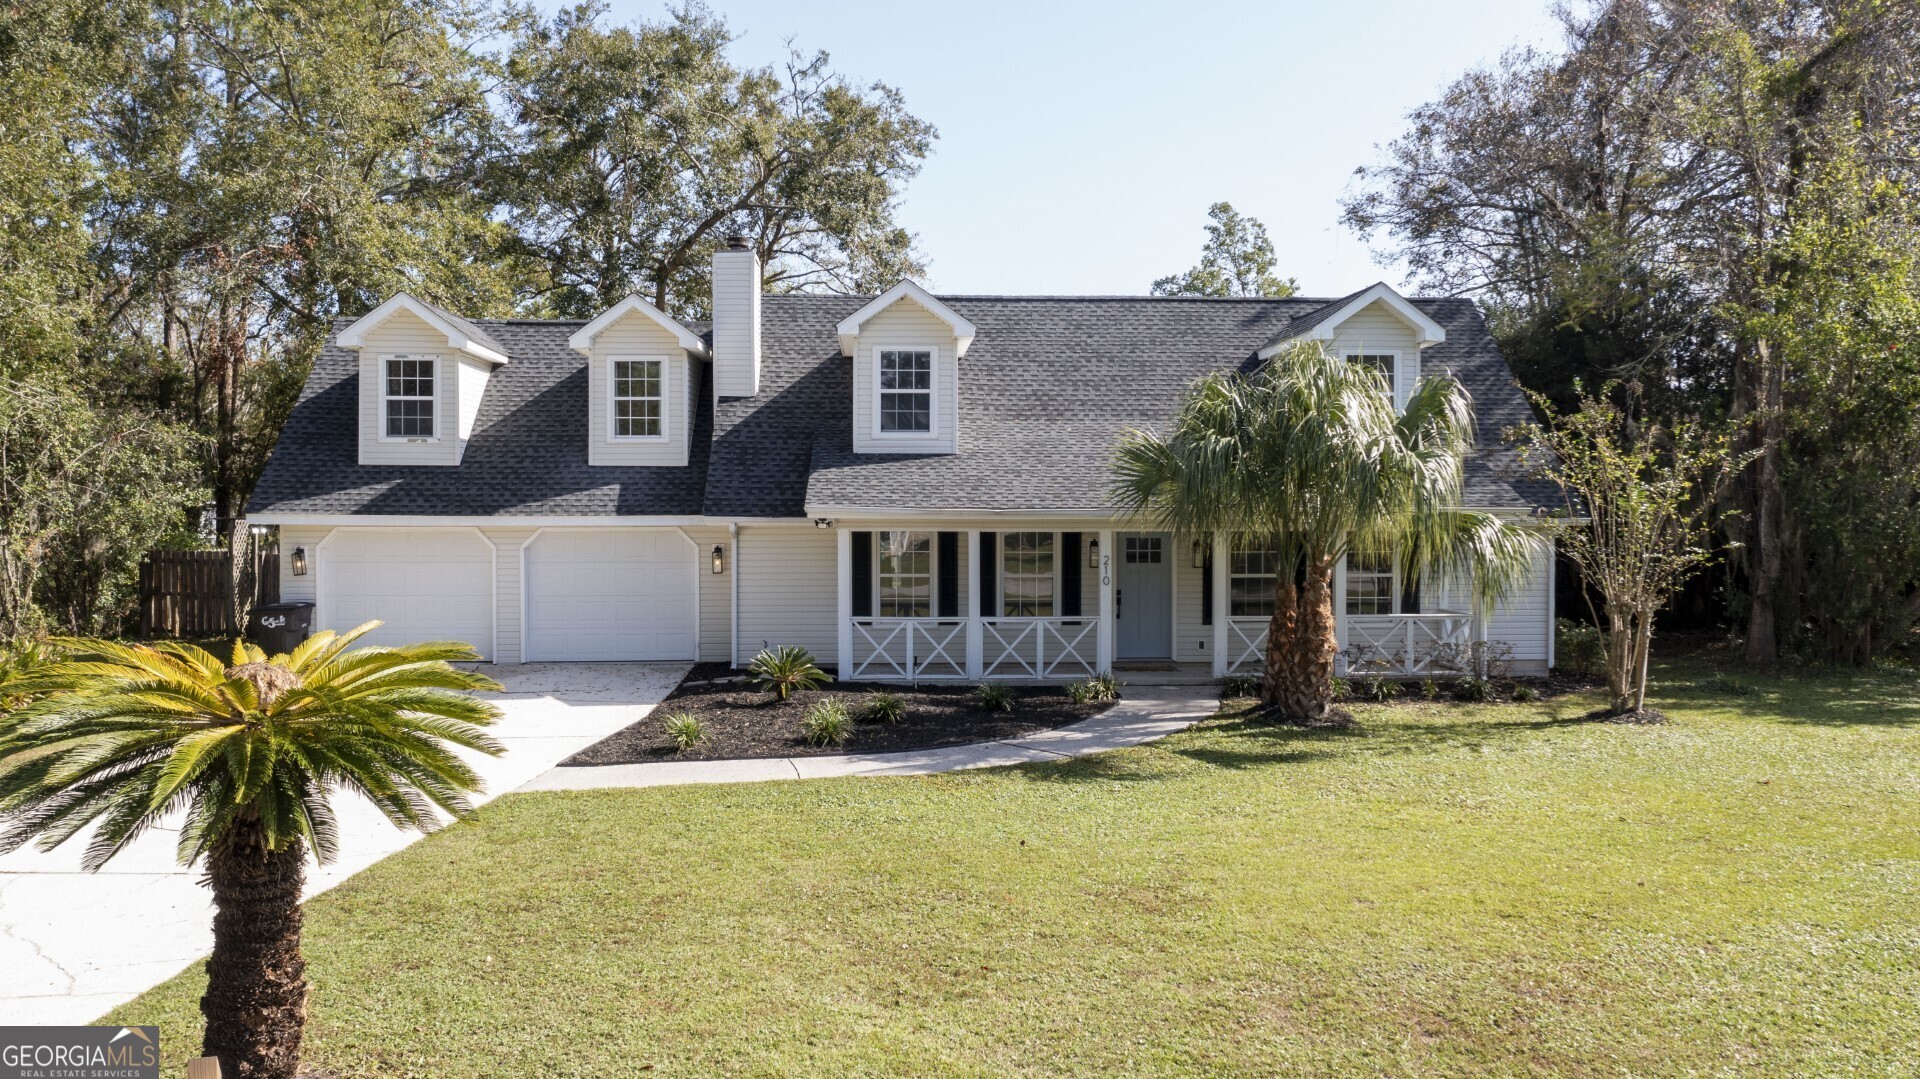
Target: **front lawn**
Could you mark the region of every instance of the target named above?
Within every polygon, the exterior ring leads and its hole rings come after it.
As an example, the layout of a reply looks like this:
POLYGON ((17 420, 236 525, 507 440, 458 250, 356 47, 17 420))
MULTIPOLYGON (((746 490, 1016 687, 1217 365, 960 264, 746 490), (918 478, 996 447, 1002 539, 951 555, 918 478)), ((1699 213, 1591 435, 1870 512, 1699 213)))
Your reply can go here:
MULTIPOLYGON (((307 1060, 339 1075, 484 1076, 686 1074, 933 1075, 1032 1074, 1769 1074, 1908 1073, 1920 1057, 1920 686, 1907 674, 1722 679, 1704 666, 1661 671, 1655 704, 1674 720, 1653 728, 1576 721, 1599 702, 1590 694, 1525 705, 1355 704, 1356 730, 1308 732, 1250 725, 1230 714, 1152 746, 1062 763, 931 777, 516 795, 363 873, 309 906, 306 941, 314 989, 307 1060)), ((197 969, 113 1013, 108 1022, 160 1023, 172 1067, 198 1044, 197 969)))

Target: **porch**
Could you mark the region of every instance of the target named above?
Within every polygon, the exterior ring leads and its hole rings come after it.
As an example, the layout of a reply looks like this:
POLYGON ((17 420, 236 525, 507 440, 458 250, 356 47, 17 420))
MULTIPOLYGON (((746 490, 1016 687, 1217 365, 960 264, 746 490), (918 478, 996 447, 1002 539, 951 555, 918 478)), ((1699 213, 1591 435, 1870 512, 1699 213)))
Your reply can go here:
MULTIPOLYGON (((1053 527, 941 529, 876 523, 838 528, 838 657, 843 680, 906 682, 1066 682, 1105 672, 1156 671, 1184 679, 1258 673, 1264 663, 1267 613, 1251 613, 1264 586, 1271 595, 1271 569, 1221 536, 1197 539, 1164 533, 1053 527)), ((1480 623, 1468 612, 1447 608, 1401 612, 1397 591, 1385 603, 1389 613, 1349 613, 1345 567, 1335 580, 1340 675, 1353 677, 1456 677, 1466 672, 1480 623)), ((1356 580, 1356 598, 1368 587, 1356 580)))

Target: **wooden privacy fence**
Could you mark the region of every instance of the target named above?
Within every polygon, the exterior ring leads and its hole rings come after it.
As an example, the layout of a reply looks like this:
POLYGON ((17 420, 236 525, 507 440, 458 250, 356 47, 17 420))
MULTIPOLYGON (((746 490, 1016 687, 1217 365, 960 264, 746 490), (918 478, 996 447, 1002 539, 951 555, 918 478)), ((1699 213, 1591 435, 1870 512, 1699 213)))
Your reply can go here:
POLYGON ((237 597, 233 577, 236 558, 226 550, 154 550, 144 554, 139 567, 140 632, 143 637, 198 638, 236 635, 242 631, 247 610, 257 604, 279 601, 279 565, 277 544, 262 544, 252 548, 253 580, 240 582, 244 590, 237 597))

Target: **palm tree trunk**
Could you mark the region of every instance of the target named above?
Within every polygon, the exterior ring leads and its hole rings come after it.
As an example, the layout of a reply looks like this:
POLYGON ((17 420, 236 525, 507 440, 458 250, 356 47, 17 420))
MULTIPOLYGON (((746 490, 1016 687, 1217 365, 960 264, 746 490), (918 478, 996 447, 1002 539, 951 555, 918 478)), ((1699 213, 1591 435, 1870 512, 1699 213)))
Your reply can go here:
POLYGON ((292 1079, 298 1071, 308 989, 300 947, 305 849, 299 841, 280 851, 269 851, 257 816, 236 822, 209 855, 206 878, 216 903, 213 950, 206 964, 209 984, 200 1006, 206 1021, 203 1054, 219 1058, 223 1075, 243 1079, 292 1079))
POLYGON ((1274 613, 1270 621, 1263 684, 1263 703, 1286 719, 1298 722, 1324 721, 1331 707, 1333 663, 1337 652, 1336 629, 1332 605, 1331 566, 1308 566, 1301 584, 1284 571, 1276 580, 1274 613))

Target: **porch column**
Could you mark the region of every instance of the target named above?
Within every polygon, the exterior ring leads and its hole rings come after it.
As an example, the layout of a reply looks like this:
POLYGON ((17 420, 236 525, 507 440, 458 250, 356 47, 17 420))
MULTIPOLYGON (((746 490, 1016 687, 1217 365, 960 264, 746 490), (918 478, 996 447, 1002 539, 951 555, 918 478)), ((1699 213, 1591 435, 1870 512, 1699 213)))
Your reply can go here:
POLYGON ((1109 529, 1098 532, 1099 552, 1098 582, 1099 592, 1099 620, 1096 632, 1096 673, 1107 673, 1113 670, 1116 631, 1114 575, 1112 570, 1115 535, 1114 530, 1109 529))
POLYGON ((981 531, 975 529, 966 531, 968 560, 965 643, 965 671, 968 679, 977 680, 982 677, 983 659, 983 629, 980 597, 982 589, 981 531))
POLYGON ((1229 623, 1231 604, 1228 590, 1229 580, 1229 546, 1226 533, 1217 530, 1212 534, 1214 615, 1213 634, 1213 672, 1216 677, 1224 676, 1228 672, 1230 642, 1229 623))
POLYGON ((853 675, 852 579, 852 549, 851 532, 846 528, 837 529, 837 655, 836 664, 840 680, 852 679, 853 675))

